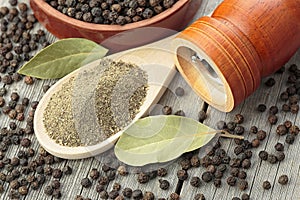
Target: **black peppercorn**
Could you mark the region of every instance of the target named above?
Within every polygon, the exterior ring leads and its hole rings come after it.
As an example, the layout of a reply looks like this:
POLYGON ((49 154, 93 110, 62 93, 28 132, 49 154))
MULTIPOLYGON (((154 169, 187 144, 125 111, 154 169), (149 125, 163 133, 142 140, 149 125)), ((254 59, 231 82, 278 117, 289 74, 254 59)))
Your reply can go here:
POLYGON ((180 198, 179 194, 175 193, 171 193, 170 196, 170 200, 179 200, 180 198))
POLYGON ((263 184, 263 188, 267 190, 269 190, 271 187, 271 183, 268 181, 264 181, 263 184))
POLYGON ((185 116, 185 114, 183 110, 179 110, 175 112, 174 115, 181 116, 185 116))
POLYGON ((164 106, 162 110, 162 112, 164 115, 168 115, 172 114, 172 108, 169 106, 164 106))
POLYGON ((212 173, 212 174, 215 173, 216 169, 217 168, 213 165, 209 165, 206 169, 206 171, 212 173))
POLYGON ((286 136, 285 142, 288 144, 293 144, 295 139, 295 135, 289 134, 286 136))
POLYGON ((257 108, 258 111, 260 112, 264 112, 266 109, 267 108, 265 104, 259 104, 257 108))
POLYGON ((268 118, 269 123, 272 125, 276 124, 278 120, 278 117, 276 115, 272 115, 272 113, 268 118))
POLYGON ((204 172, 201 177, 203 181, 207 183, 211 181, 213 178, 213 174, 209 172, 204 172))
POLYGON ((62 171, 59 169, 53 169, 52 174, 53 178, 57 178, 58 179, 62 177, 62 171))
POLYGON ((69 166, 64 166, 66 167, 63 167, 62 171, 65 175, 69 175, 72 174, 72 168, 69 166))
POLYGON ((52 196, 57 199, 61 198, 62 195, 60 189, 54 189, 52 196))
POLYGON ((89 179, 90 178, 83 178, 81 181, 81 183, 82 187, 87 188, 91 187, 92 183, 89 179))
POLYGON ((119 194, 118 191, 113 190, 108 193, 108 197, 111 199, 115 199, 119 194))
POLYGON ((191 186, 195 187, 199 187, 201 184, 200 178, 195 176, 191 178, 190 182, 191 186))
POLYGON ((161 176, 162 177, 167 175, 168 173, 167 169, 165 168, 161 168, 163 167, 157 169, 157 176, 161 176))
POLYGON ((244 116, 241 114, 236 114, 234 120, 237 124, 240 124, 244 122, 244 116))
POLYGON ((28 190, 27 186, 22 186, 18 188, 18 191, 20 195, 24 196, 28 194, 28 190))
POLYGON ((235 177, 231 176, 229 176, 226 180, 227 184, 230 186, 235 186, 236 185, 236 181, 237 181, 235 177))
POLYGON ((191 166, 194 167, 199 167, 200 165, 200 160, 198 156, 196 155, 192 156, 192 157, 190 161, 191 161, 191 166))
POLYGON ((206 115, 205 111, 201 110, 202 111, 199 111, 198 115, 198 119, 201 123, 202 122, 207 118, 207 113, 206 115))
POLYGON ((265 139, 266 137, 266 132, 262 130, 259 130, 257 133, 257 139, 261 141, 265 139))
POLYGON ((244 151, 244 149, 242 145, 239 145, 234 148, 234 152, 237 156, 238 155, 244 151))
POLYGON ((108 177, 104 176, 103 176, 101 177, 100 177, 98 182, 100 185, 104 185, 108 184, 109 180, 108 177))
POLYGON ((149 175, 146 173, 141 172, 141 173, 138 174, 138 178, 137 179, 139 183, 147 183, 150 179, 149 175))
POLYGON ((234 133, 238 135, 242 135, 244 132, 244 127, 239 125, 235 127, 234 132, 234 133))
POLYGON ((234 177, 238 177, 239 172, 239 168, 235 167, 231 168, 230 169, 230 175, 232 175, 234 177))
POLYGON ((271 77, 270 79, 269 77, 265 83, 266 86, 270 87, 274 86, 276 82, 274 78, 271 77))
POLYGON ((278 180, 278 184, 279 183, 282 185, 286 185, 287 184, 289 180, 287 175, 281 175, 278 180))
POLYGON ((216 178, 215 180, 214 178, 214 183, 213 181, 214 186, 218 188, 221 187, 222 182, 221 179, 216 178))
POLYGON ((164 190, 167 190, 168 189, 170 185, 169 181, 161 179, 159 179, 159 187, 164 190))
POLYGON ((132 194, 132 189, 130 188, 124 188, 122 192, 123 196, 129 198, 131 198, 132 194))
POLYGON ((245 171, 241 170, 240 170, 238 174, 238 178, 241 179, 246 179, 247 175, 247 173, 245 171))
POLYGON ((238 158, 235 158, 231 159, 229 163, 230 167, 240 167, 241 163, 241 160, 238 158))
POLYGON ((276 106, 271 106, 269 109, 269 113, 272 115, 274 115, 278 113, 278 107, 276 106))
POLYGON ((291 111, 290 110, 290 106, 287 104, 283 104, 282 107, 282 111, 287 112, 291 111))
POLYGON ((278 163, 276 162, 278 161, 276 156, 272 154, 268 154, 267 161, 272 164, 278 163))
POLYGON ((274 146, 277 151, 283 151, 284 149, 284 145, 283 144, 278 142, 275 146, 274 146))
POLYGON ((255 140, 254 138, 251 142, 252 147, 257 148, 260 144, 260 139, 259 141, 257 138, 255 140))
POLYGON ((205 200, 205 198, 204 194, 200 193, 199 193, 195 195, 194 200, 205 200))
POLYGON ((104 190, 100 192, 99 195, 101 199, 108 199, 108 192, 105 190, 104 190))
POLYGON ((248 182, 245 180, 240 180, 239 179, 238 184, 239 189, 243 191, 247 189, 248 187, 248 182))
POLYGON ((276 155, 278 161, 281 161, 285 159, 285 155, 284 152, 278 152, 276 155))
POLYGON ((246 193, 243 193, 245 194, 242 194, 241 199, 242 200, 250 200, 250 196, 246 193))
POLYGON ((142 199, 143 198, 143 194, 141 190, 139 189, 137 189, 133 191, 132 194, 132 198, 136 200, 142 199))
POLYGON ((100 174, 98 170, 94 168, 90 171, 89 175, 91 179, 95 180, 99 178, 100 174))
POLYGON ((236 126, 236 122, 233 122, 231 121, 227 123, 227 129, 231 131, 235 131, 234 130, 236 126))
POLYGON ((188 178, 188 174, 186 170, 178 170, 177 172, 177 176, 179 180, 186 180, 188 178))
POLYGON ((282 125, 278 125, 276 131, 277 134, 282 136, 283 135, 287 134, 288 132, 288 130, 285 125, 281 124, 282 125))
POLYGON ((226 127, 226 122, 224 121, 218 121, 216 125, 217 127, 217 129, 222 130, 226 128, 227 126, 226 127))

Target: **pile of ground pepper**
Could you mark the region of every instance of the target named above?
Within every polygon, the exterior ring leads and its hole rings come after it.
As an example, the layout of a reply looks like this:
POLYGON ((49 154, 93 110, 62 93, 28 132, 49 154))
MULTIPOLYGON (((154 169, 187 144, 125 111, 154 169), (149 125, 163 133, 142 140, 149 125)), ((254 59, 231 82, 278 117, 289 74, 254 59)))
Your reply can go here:
MULTIPOLYGON (((64 146, 74 147, 78 146, 93 145, 98 143, 117 133, 129 124, 134 118, 139 111, 141 106, 143 103, 147 93, 147 87, 148 78, 146 72, 139 68, 137 65, 120 61, 116 62, 111 60, 105 59, 100 62, 99 67, 103 67, 106 68, 102 71, 94 92, 94 100, 93 98, 95 108, 90 108, 96 112, 97 122, 93 122, 92 120, 86 119, 88 111, 82 114, 82 119, 74 118, 74 109, 75 109, 73 100, 74 94, 77 95, 75 85, 76 78, 73 77, 63 84, 61 89, 54 93, 45 109, 43 121, 47 134, 57 143, 64 146), (86 129, 78 129, 77 127, 83 125, 91 126, 96 123, 99 128, 100 126, 100 135, 96 136, 92 132, 91 134, 79 132, 77 131, 86 129)), ((80 102, 83 104, 86 102, 80 102)))

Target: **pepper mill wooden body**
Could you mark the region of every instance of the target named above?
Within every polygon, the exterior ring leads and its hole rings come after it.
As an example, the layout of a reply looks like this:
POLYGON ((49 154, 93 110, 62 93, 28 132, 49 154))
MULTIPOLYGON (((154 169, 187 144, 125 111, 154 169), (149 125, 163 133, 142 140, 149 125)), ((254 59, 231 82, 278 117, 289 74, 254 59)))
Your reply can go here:
POLYGON ((216 9, 211 17, 203 17, 199 19, 179 34, 177 38, 172 41, 176 52, 176 65, 183 76, 197 93, 206 101, 213 106, 222 111, 228 112, 244 100, 258 88, 262 77, 269 75, 277 70, 288 61, 291 56, 295 53, 300 46, 300 0, 225 0, 216 9))

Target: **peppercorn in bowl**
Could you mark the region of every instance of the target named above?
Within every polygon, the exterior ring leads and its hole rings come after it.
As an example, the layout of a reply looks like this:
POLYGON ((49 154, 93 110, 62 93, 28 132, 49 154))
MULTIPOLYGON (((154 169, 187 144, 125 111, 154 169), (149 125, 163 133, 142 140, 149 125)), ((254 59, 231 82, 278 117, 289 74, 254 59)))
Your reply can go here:
POLYGON ((123 50, 149 43, 167 36, 181 30, 191 21, 201 4, 201 0, 111 0, 30 0, 30 4, 35 16, 46 28, 50 32, 58 38, 68 38, 73 37, 86 38, 94 41, 116 51, 123 50), (107 38, 111 38, 113 35, 114 37, 107 42, 107 38))

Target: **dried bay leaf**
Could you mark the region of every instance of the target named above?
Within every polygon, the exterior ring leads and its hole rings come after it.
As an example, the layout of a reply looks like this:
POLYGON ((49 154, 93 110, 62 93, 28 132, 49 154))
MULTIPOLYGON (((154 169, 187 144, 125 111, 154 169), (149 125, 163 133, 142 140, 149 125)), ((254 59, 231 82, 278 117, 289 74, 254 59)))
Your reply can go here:
POLYGON ((53 79, 60 78, 68 74, 78 68, 84 65, 93 61, 101 58, 105 56, 108 50, 94 42, 86 39, 80 38, 69 38, 60 40, 50 45, 42 50, 37 54, 18 71, 18 73, 42 79, 53 79))
POLYGON ((143 119, 139 119, 122 134, 117 143, 114 150, 117 157, 120 161, 133 166, 141 166, 152 163, 166 162, 174 159, 186 152, 194 150, 203 146, 209 142, 216 135, 217 131, 206 126, 199 122, 189 118, 172 115, 166 116, 162 115, 160 116, 151 116, 143 119))

